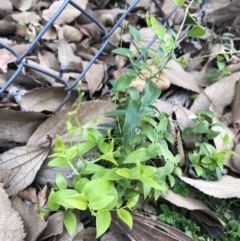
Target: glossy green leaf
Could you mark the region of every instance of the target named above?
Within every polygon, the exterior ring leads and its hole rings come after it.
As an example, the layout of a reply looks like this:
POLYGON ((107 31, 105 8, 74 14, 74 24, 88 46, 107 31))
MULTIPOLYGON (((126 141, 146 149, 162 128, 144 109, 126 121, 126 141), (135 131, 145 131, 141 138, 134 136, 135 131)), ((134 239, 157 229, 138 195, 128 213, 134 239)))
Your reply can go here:
POLYGON ((200 37, 205 35, 206 33, 205 29, 201 26, 197 25, 199 26, 196 26, 189 30, 189 33, 188 31, 187 36, 192 37, 200 37))
POLYGON ((203 174, 203 170, 201 166, 197 165, 195 165, 194 168, 198 176, 201 176, 203 174))
POLYGON ((70 236, 72 235, 76 227, 77 222, 75 214, 72 212, 68 212, 64 214, 64 224, 70 236))
POLYGON ((57 173, 56 176, 56 184, 59 189, 66 189, 67 187, 67 182, 64 177, 63 177, 61 173, 57 173))
POLYGON ((106 207, 114 200, 114 196, 103 195, 99 195, 89 199, 89 207, 93 210, 98 210, 102 209, 106 207))
POLYGON ((172 0, 177 6, 181 6, 185 1, 186 0, 172 0))
POLYGON ((140 194, 136 195, 128 200, 126 206, 131 209, 131 208, 135 207, 135 206, 137 203, 139 199, 139 195, 140 194))
POLYGON ((130 169, 126 168, 122 168, 118 170, 117 169, 116 173, 121 176, 127 178, 131 178, 131 174, 130 169))
POLYGON ((133 220, 132 216, 127 210, 123 209, 117 209, 117 213, 120 219, 129 226, 130 229, 132 229, 133 224, 133 220))
POLYGON ((65 146, 63 142, 61 137, 58 135, 57 134, 55 142, 55 146, 54 150, 57 152, 60 152, 65 150, 65 146))
POLYGON ((109 228, 111 221, 111 215, 109 211, 105 209, 101 210, 100 209, 97 213, 96 218, 96 229, 97 231, 96 238, 98 238, 105 233, 108 228, 109 228))

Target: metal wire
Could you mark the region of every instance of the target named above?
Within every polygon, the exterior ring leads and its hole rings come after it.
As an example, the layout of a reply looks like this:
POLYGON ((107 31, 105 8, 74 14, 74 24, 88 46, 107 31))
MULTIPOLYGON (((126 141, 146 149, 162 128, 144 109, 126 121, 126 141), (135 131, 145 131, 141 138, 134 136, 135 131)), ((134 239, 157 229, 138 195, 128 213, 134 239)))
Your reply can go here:
MULTIPOLYGON (((61 83, 65 86, 66 97, 54 112, 58 111, 66 102, 70 96, 72 91, 76 86, 84 77, 87 72, 91 67, 98 57, 101 55, 108 44, 112 44, 109 42, 111 36, 130 12, 136 7, 140 0, 136 0, 130 5, 129 5, 124 13, 118 20, 109 32, 106 29, 100 22, 85 10, 83 9, 77 4, 72 0, 64 0, 63 4, 60 7, 44 27, 38 34, 34 40, 24 52, 20 55, 12 48, 5 44, 0 41, 0 47, 4 48, 16 56, 15 64, 17 65, 17 69, 13 75, 9 79, 6 83, 0 90, 0 94, 6 91, 9 86, 14 82, 20 73, 23 67, 29 68, 42 73, 53 78, 56 82, 61 83), (76 78, 74 82, 70 85, 61 77, 63 69, 61 68, 58 76, 44 69, 28 64, 25 59, 28 54, 34 49, 42 37, 48 29, 52 26, 54 22, 67 6, 69 4, 70 4, 77 9, 94 23, 100 28, 103 34, 102 41, 102 45, 98 51, 84 69, 80 75, 76 78)), ((167 27, 167 21, 170 17, 177 9, 175 6, 166 17, 165 15, 161 20, 163 26, 167 27)), ((163 15, 162 6, 159 0, 153 0, 153 1, 160 12, 162 16, 163 15)), ((152 40, 147 44, 146 49, 150 48, 151 46, 157 38, 154 36, 152 40)), ((143 57, 143 53, 136 58, 139 60, 143 57)))

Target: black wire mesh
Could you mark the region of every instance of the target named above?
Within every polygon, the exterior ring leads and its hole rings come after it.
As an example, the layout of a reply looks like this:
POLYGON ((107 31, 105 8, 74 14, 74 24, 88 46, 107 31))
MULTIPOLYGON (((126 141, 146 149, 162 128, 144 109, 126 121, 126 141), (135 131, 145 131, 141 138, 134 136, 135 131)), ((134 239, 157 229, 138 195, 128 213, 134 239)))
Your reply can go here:
MULTIPOLYGON (((6 44, 0 41, 0 47, 5 48, 14 55, 17 59, 15 62, 17 69, 15 72, 6 83, 0 90, 0 95, 7 90, 7 89, 16 79, 18 75, 19 75, 23 68, 30 68, 49 76, 55 79, 55 81, 64 85, 66 93, 66 97, 59 106, 56 111, 60 109, 66 102, 70 96, 72 91, 76 86, 83 78, 92 65, 96 60, 103 52, 105 48, 110 42, 110 37, 114 32, 121 24, 126 17, 136 6, 140 0, 136 0, 130 5, 129 5, 124 13, 118 20, 114 25, 110 31, 107 31, 105 27, 95 18, 85 10, 83 9, 77 4, 72 0, 65 0, 61 6, 43 28, 39 33, 34 40, 28 47, 21 55, 17 53, 14 49, 10 47, 6 44), (54 22, 67 6, 69 4, 70 4, 77 9, 99 27, 103 33, 102 44, 100 48, 79 76, 75 80, 71 85, 61 78, 63 71, 64 73, 65 66, 61 66, 60 71, 58 76, 42 68, 37 67, 27 63, 24 59, 36 46, 42 37, 46 32, 53 24, 54 22)), ((168 15, 161 19, 158 19, 162 22, 163 26, 167 27, 167 21, 177 9, 176 5, 168 14, 168 15)), ((162 16, 164 16, 162 9, 162 4, 157 0, 153 0, 156 6, 159 10, 162 16)), ((146 48, 149 49, 156 39, 155 35, 152 40, 147 44, 146 48)), ((140 54, 136 60, 139 60, 144 56, 140 54)))

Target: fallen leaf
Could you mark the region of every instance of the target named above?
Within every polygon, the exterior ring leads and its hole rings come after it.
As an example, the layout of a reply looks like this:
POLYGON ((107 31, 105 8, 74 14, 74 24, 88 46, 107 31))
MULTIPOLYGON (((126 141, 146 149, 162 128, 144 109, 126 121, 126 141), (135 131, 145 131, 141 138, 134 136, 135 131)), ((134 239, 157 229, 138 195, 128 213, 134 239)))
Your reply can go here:
POLYGON ((37 240, 38 236, 40 235, 47 225, 47 222, 43 219, 42 219, 37 211, 33 208, 26 206, 26 205, 21 199, 16 196, 15 196, 11 198, 11 202, 13 209, 19 213, 23 221, 25 230, 26 232, 26 239, 24 240, 37 240))
MULTIPOLYGON (((27 111, 32 111, 37 112, 48 111, 52 112, 57 109, 57 108, 65 98, 67 95, 66 90, 65 92, 64 87, 50 87, 46 88, 36 88, 29 92, 24 95, 21 99, 20 103, 21 107, 25 109, 27 111)), ((73 104, 74 100, 74 99, 70 97, 66 104, 63 107, 68 106, 73 104)))
POLYGON ((199 93, 200 91, 200 89, 197 83, 191 74, 190 74, 183 70, 182 66, 178 63, 172 59, 167 63, 165 70, 164 68, 163 71, 170 80, 171 84, 181 87, 185 89, 193 91, 199 93))
MULTIPOLYGON (((57 24, 63 24, 71 22, 81 14, 81 11, 80 11, 71 5, 69 3, 66 8, 64 10, 55 21, 54 23, 57 24)), ((48 9, 44 10, 43 9, 42 17, 47 21, 49 21, 51 18, 59 8, 63 5, 64 1, 65 0, 61 0, 57 1, 54 1, 50 7, 48 9)), ((88 0, 74 0, 75 3, 79 5, 82 9, 85 9, 88 2, 88 0)))
POLYGON ((63 212, 57 212, 48 217, 47 222, 47 226, 43 231, 38 238, 38 241, 44 240, 51 237, 52 236, 57 235, 62 233, 63 229, 63 222, 64 216, 63 212))
POLYGON ((100 241, 131 241, 131 239, 126 236, 126 235, 110 231, 106 233, 100 238, 100 241))
POLYGON ((12 141, 20 143, 26 143, 29 139, 29 138, 43 121, 47 119, 48 118, 44 115, 40 113, 28 112, 21 112, 10 110, 0 109, 0 141, 8 142, 12 141))
POLYGON ((236 89, 235 91, 233 104, 232 111, 232 122, 235 128, 240 129, 240 107, 239 109, 240 103, 240 81, 238 81, 236 85, 236 89))
POLYGON ((240 76, 240 72, 237 72, 233 74, 223 78, 223 79, 211 85, 204 90, 198 96, 189 110, 196 114, 199 113, 203 110, 205 110, 209 108, 212 103, 213 107, 213 108, 218 117, 222 116, 223 110, 224 108, 232 102, 234 95, 236 82, 239 80, 240 76))
POLYGON ((7 194, 3 188, 2 184, 0 182, 0 211, 1 215, 0 224, 0 240, 8 240, 21 241, 25 240, 26 235, 24 231, 23 223, 20 217, 18 212, 14 210, 11 206, 11 203, 9 199, 7 194))
MULTIPOLYGON (((67 132, 65 120, 67 113, 76 110, 76 106, 72 106, 72 107, 60 110, 60 111, 46 120, 37 130, 30 138, 27 144, 28 146, 35 145, 45 146, 48 145, 48 141, 45 139, 48 134, 53 140, 52 145, 54 145, 56 136, 57 135, 61 136, 64 143, 69 143, 68 133, 67 132)), ((98 122, 91 126, 96 126, 101 123, 112 122, 114 121, 110 118, 107 118, 103 116, 106 112, 113 110, 114 104, 110 102, 97 100, 95 101, 90 101, 82 103, 80 109, 78 116, 79 116, 79 122, 84 125, 88 123, 95 118, 99 116, 98 122)), ((77 134, 73 137, 72 142, 79 141, 79 134, 77 134)))
POLYGON ((96 235, 96 228, 94 227, 87 227, 89 228, 85 228, 83 229, 79 232, 73 237, 73 241, 77 241, 82 239, 93 240, 91 241, 96 240, 98 239, 95 239, 96 235))
POLYGON ((21 11, 25 11, 30 9, 30 8, 36 4, 36 0, 10 0, 15 8, 21 11))
POLYGON ((198 179, 194 179, 186 177, 180 177, 181 180, 190 185, 196 188, 202 192, 208 195, 218 198, 229 198, 240 197, 240 179, 225 175, 226 176, 222 176, 220 180, 216 181, 207 181, 198 179))
POLYGON ((49 147, 25 146, 17 147, 10 150, 4 153, 0 157, 0 169, 8 169, 12 171, 12 173, 9 177, 5 184, 6 190, 9 196, 16 195, 20 191, 27 187, 27 186, 31 184, 34 179, 36 174, 40 168, 43 162, 48 155, 49 151, 49 147))
POLYGON ((35 204, 39 204, 38 203, 37 191, 35 187, 27 187, 27 188, 19 192, 18 193, 17 195, 20 199, 29 201, 35 204))
MULTIPOLYGON (((92 96, 99 87, 101 84, 103 80, 104 76, 104 65, 102 64, 92 64, 90 68, 87 72, 84 78, 88 85, 90 93, 90 97, 92 97, 92 96)), ((85 61, 82 62, 84 70, 89 63, 90 62, 85 61)))

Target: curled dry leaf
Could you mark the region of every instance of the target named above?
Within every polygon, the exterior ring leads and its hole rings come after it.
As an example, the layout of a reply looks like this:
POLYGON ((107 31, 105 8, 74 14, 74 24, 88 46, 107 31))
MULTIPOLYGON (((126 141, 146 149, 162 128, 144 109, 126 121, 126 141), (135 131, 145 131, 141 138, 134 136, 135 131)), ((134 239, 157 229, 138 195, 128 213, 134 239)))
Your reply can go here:
POLYGON ((225 175, 226 176, 222 176, 220 180, 216 181, 207 181, 199 179, 194 179, 186 177, 180 177, 181 180, 190 185, 196 188, 202 192, 208 195, 218 198, 222 198, 224 199, 229 198, 240 197, 240 179, 225 175))
MULTIPOLYGON (((64 143, 69 143, 68 133, 67 132, 65 120, 67 113, 76 110, 76 105, 71 107, 67 108, 60 111, 46 120, 30 138, 27 144, 28 146, 35 145, 48 145, 48 141, 46 139, 47 134, 53 139, 52 146, 55 142, 56 134, 62 137, 64 143)), ((78 114, 79 122, 83 125, 87 124, 95 118, 98 117, 98 122, 91 125, 94 129, 99 123, 113 122, 113 119, 102 116, 107 112, 114 110, 114 104, 110 102, 97 100, 95 101, 90 101, 82 103, 78 114)), ((79 134, 77 134, 73 137, 72 142, 79 141, 79 134)), ((73 124, 77 124, 74 122, 73 120, 73 124)))
POLYGON ((28 187, 25 189, 19 192, 17 195, 20 199, 29 201, 35 204, 38 204, 37 189, 34 187, 28 186, 30 187, 28 187))
POLYGON ((44 240, 52 236, 57 235, 62 233, 63 229, 63 222, 64 216, 63 212, 57 212, 48 217, 47 222, 47 226, 40 235, 38 239, 39 240, 44 240))
POLYGON ((24 231, 23 223, 20 217, 18 212, 14 210, 11 206, 11 204, 7 194, 3 188, 2 184, 0 182, 0 211, 1 215, 0 222, 0 240, 8 240, 21 241, 25 240, 26 233, 25 235, 24 231))
MULTIPOLYGON (((81 13, 79 10, 72 6, 73 5, 68 4, 66 8, 64 10, 55 21, 54 23, 57 24, 63 24, 71 22, 78 17, 81 13)), ((54 1, 51 6, 47 9, 43 11, 42 16, 46 21, 49 21, 51 18, 62 5, 63 5, 64 1, 65 0, 60 0, 58 1, 54 1)), ((81 7, 81 8, 85 9, 88 2, 88 0, 75 0, 73 1, 81 7)))
MULTIPOLYGON (((63 101, 67 94, 63 87, 49 87, 47 88, 36 88, 29 92, 24 95, 21 99, 20 104, 22 108, 23 108, 27 111, 32 111, 37 112, 48 111, 52 112, 57 109, 57 108, 61 103, 63 101)), ((70 97, 70 98, 64 106, 70 106, 74 103, 74 99, 70 97)))
POLYGON ((215 83, 208 87, 204 90, 202 90, 201 94, 196 98, 193 104, 190 109, 195 114, 199 113, 203 110, 205 110, 209 108, 212 103, 213 108, 217 115, 217 118, 221 116, 223 112, 223 109, 232 102, 234 95, 236 82, 239 80, 240 76, 240 72, 237 72, 229 76, 225 77, 221 80, 215 83))
POLYGON ((26 239, 24 240, 37 240, 38 237, 46 227, 47 226, 47 222, 43 219, 42 219, 37 211, 37 210, 32 207, 28 207, 21 199, 16 196, 15 196, 11 198, 11 202, 13 209, 17 211, 20 215, 22 219, 24 224, 24 228, 26 232, 26 239))
POLYGON ((163 71, 170 80, 171 84, 181 87, 185 89, 193 91, 199 93, 200 91, 200 89, 195 80, 193 76, 185 71, 183 69, 181 65, 172 59, 167 63, 167 64, 165 69, 163 71))
POLYGON ((31 184, 34 179, 36 174, 40 168, 43 162, 48 155, 50 148, 48 147, 26 146, 17 147, 10 150, 2 154, 0 158, 0 169, 8 169, 12 171, 12 173, 9 177, 5 184, 7 193, 11 196, 16 194, 31 184))
POLYGON ((42 122, 48 118, 44 115, 40 113, 28 112, 16 112, 18 111, 0 109, 0 141, 9 142, 13 141, 14 142, 23 143, 27 142, 29 138, 42 122))
POLYGON ((179 207, 185 208, 189 210, 199 210, 213 217, 213 218, 218 220, 221 224, 225 225, 225 223, 216 216, 214 212, 209 209, 201 200, 196 199, 189 196, 183 196, 179 194, 174 193, 173 191, 169 190, 167 195, 161 195, 161 197, 173 204, 179 207))
POLYGON ((145 78, 148 78, 152 76, 155 76, 156 73, 158 73, 155 78, 151 78, 151 81, 155 83, 158 89, 163 90, 167 90, 170 86, 170 81, 168 77, 163 72, 159 73, 155 70, 157 70, 157 66, 153 65, 150 65, 150 67, 152 70, 152 74, 147 70, 145 69, 140 71, 141 78, 139 75, 132 83, 131 86, 134 86, 140 89, 140 91, 142 91, 145 83, 145 78), (142 77, 143 75, 144 77, 144 78, 142 77))
POLYGON ((240 173, 240 143, 239 143, 235 146, 234 150, 238 156, 232 156, 232 160, 229 161, 231 165, 233 171, 238 172, 236 173, 240 173))

